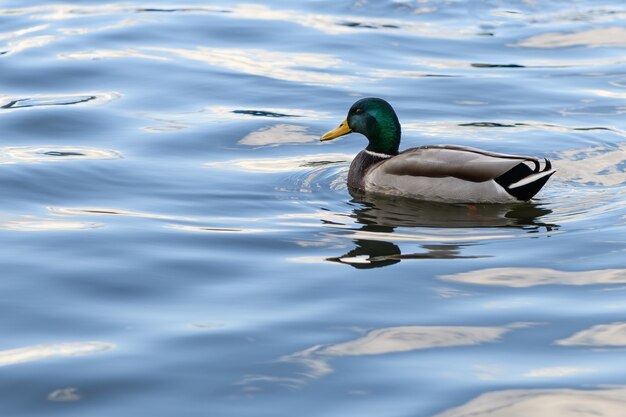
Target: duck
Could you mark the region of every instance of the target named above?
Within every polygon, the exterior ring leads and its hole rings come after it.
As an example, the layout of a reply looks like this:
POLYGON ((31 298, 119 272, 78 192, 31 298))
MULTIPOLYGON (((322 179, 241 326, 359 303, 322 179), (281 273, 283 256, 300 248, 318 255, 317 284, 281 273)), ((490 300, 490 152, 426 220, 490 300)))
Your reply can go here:
POLYGON ((410 148, 400 152, 401 125, 393 108, 385 99, 370 97, 358 100, 351 106, 345 119, 339 126, 323 135, 320 140, 324 142, 355 132, 364 135, 369 143, 352 161, 349 169, 347 182, 350 190, 361 193, 403 197, 420 200, 448 203, 492 204, 505 204, 528 201, 534 197, 556 171, 546 157, 542 162, 536 157, 498 153, 471 147, 455 145, 429 145, 410 148))

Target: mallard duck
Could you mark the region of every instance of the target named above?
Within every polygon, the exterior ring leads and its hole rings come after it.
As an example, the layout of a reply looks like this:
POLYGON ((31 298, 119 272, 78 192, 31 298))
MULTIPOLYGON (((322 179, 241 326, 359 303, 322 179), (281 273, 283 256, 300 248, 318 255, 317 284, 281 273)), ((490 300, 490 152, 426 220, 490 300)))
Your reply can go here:
POLYGON ((397 115, 389 103, 379 98, 364 98, 353 104, 345 120, 337 127, 321 137, 321 141, 327 141, 354 132, 362 133, 369 141, 368 146, 356 155, 350 166, 347 185, 352 189, 364 192, 400 196, 423 200, 453 203, 510 203, 530 200, 555 172, 549 160, 545 158, 542 169, 540 160, 534 157, 502 154, 464 146, 446 145, 431 145, 412 148, 399 152, 401 128, 397 115))

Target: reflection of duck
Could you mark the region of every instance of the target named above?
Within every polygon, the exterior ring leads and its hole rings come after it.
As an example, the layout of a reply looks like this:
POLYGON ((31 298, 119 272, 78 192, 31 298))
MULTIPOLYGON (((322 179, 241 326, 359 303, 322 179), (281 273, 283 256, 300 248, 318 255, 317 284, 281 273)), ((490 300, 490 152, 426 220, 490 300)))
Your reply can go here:
POLYGON ((477 258, 480 256, 464 256, 460 255, 460 250, 463 245, 421 245, 426 251, 422 253, 402 254, 400 248, 393 243, 385 241, 358 239, 355 242, 357 247, 344 255, 337 257, 327 258, 328 261, 349 264, 358 269, 368 269, 387 266, 397 263, 404 259, 446 259, 477 258))
POLYGON ((535 232, 542 226, 548 231, 557 226, 537 221, 541 217, 552 212, 531 203, 508 205, 479 205, 475 206, 444 204, 394 197, 374 195, 352 190, 353 202, 362 205, 353 211, 357 223, 363 226, 355 232, 355 248, 341 256, 328 258, 329 261, 348 264, 360 269, 388 266, 399 262, 404 259, 447 259, 474 258, 478 256, 463 256, 460 252, 463 247, 470 244, 459 244, 463 237, 453 244, 425 244, 420 247, 426 251, 418 253, 402 254, 399 246, 389 240, 395 239, 392 234, 397 227, 468 228, 524 228, 531 232, 535 232))
POLYGON ((446 145, 416 147, 398 153, 401 134, 400 124, 392 107, 386 101, 376 98, 366 98, 358 101, 350 108, 347 118, 335 129, 322 136, 321 141, 334 139, 354 131, 366 135, 369 145, 355 157, 350 167, 348 182, 349 187, 373 193, 396 195, 425 200, 453 203, 509 203, 529 200, 539 191, 555 171, 547 159, 544 168, 540 169, 538 158, 494 153, 469 147, 446 145))
POLYGON ((354 211, 358 222, 365 225, 395 227, 429 227, 452 228, 503 227, 545 226, 549 231, 554 226, 538 221, 540 217, 550 214, 550 210, 533 203, 501 205, 488 205, 446 204, 389 196, 364 193, 356 190, 349 190, 354 202, 359 203, 365 206, 354 211))

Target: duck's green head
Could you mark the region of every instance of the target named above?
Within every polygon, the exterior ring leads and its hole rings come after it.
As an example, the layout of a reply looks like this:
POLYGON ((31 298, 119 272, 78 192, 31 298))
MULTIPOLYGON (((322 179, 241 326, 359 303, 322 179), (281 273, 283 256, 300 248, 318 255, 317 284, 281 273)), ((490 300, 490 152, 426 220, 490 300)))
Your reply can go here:
POLYGON ((369 144, 366 149, 370 151, 384 154, 393 155, 397 155, 401 134, 401 130, 399 121, 395 112, 389 103, 382 99, 378 98, 364 98, 353 104, 348 113, 347 117, 336 129, 332 130, 321 137, 321 141, 329 140, 354 132, 360 133, 367 137, 369 144))

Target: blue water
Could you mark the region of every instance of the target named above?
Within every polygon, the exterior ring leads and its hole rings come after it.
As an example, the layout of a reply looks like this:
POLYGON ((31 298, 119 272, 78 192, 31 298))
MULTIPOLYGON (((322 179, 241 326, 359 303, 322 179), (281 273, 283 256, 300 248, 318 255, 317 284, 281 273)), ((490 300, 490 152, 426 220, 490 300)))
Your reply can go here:
POLYGON ((293 2, 268 0, 252 4, 227 1, 141 2, 11 0, 0 3, 0 242, 0 416, 361 416, 516 417, 626 416, 626 119, 626 6, 618 0, 540 1, 355 0, 293 2), (349 161, 365 144, 357 134, 324 144, 318 137, 338 124, 354 101, 363 96, 380 96, 394 104, 403 125, 403 147, 444 142, 552 159, 558 171, 533 202, 519 205, 469 207, 351 196, 345 186, 349 161))

